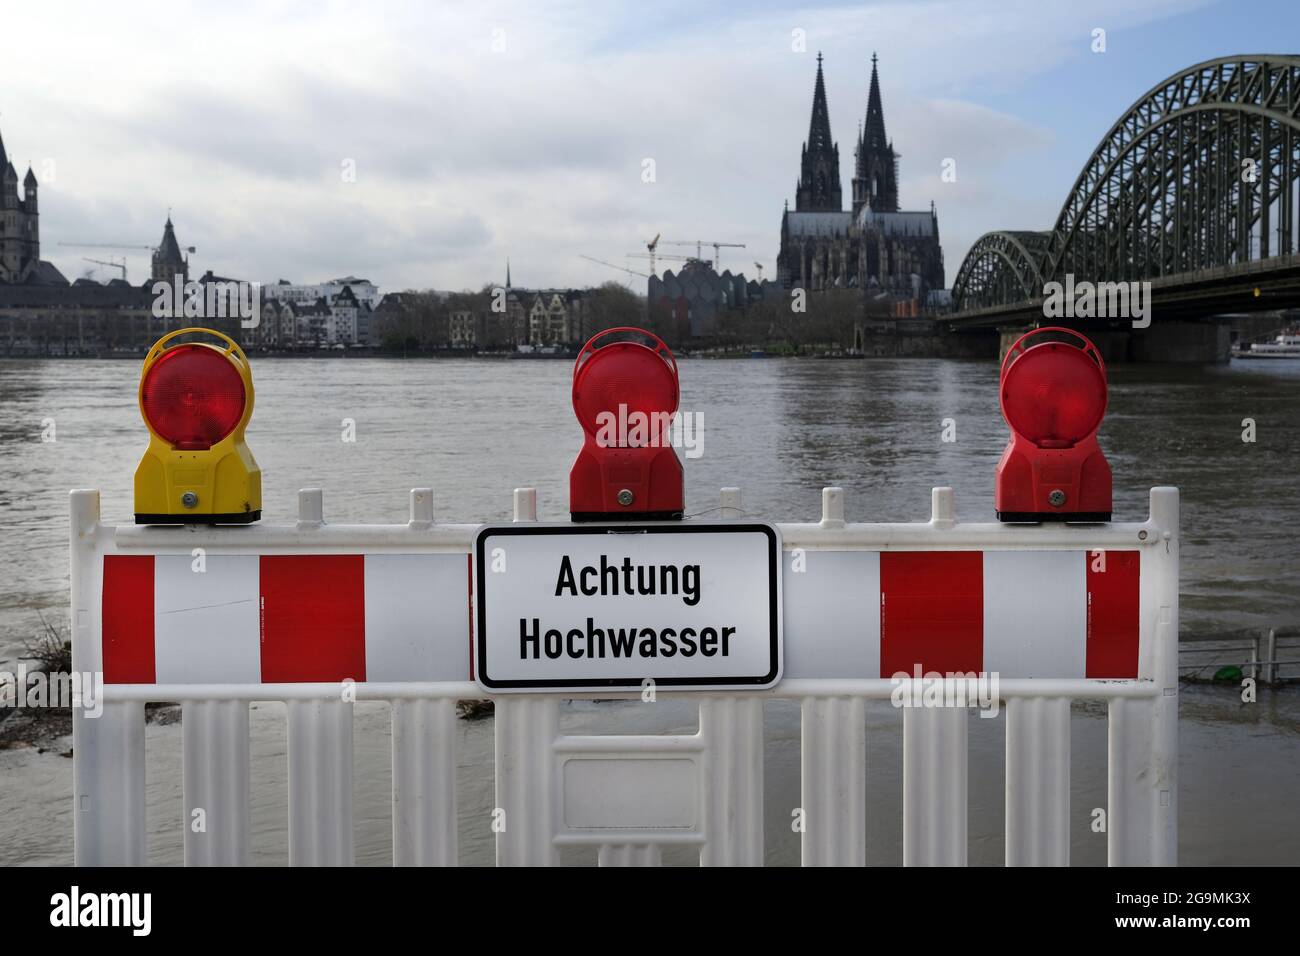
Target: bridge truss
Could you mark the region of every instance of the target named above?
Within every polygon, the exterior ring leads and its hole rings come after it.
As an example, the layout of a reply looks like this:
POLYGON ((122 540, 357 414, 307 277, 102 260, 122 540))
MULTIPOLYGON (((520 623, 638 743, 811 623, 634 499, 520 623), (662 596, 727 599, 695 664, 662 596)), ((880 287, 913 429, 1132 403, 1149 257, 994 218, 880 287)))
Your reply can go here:
POLYGON ((954 312, 961 313, 1026 303, 1042 297, 1043 284, 1073 275, 1081 281, 1197 280, 1197 275, 1300 253, 1300 56, 1238 56, 1210 60, 1178 73, 1149 90, 1112 127, 1082 169, 1050 233, 994 231, 977 240, 959 269, 953 288, 954 312))

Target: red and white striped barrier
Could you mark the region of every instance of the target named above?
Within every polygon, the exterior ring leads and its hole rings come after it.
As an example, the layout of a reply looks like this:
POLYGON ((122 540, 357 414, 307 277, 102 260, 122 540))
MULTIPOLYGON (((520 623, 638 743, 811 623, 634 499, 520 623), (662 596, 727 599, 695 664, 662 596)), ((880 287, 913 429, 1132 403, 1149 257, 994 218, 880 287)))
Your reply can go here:
MULTIPOLYGON (((188 555, 113 555, 104 555, 102 653, 106 684, 258 683, 471 680, 467 566, 454 556, 411 554, 217 554, 199 564, 188 555), (465 620, 457 620, 453 608, 465 605, 465 620)), ((889 678, 900 673, 993 673, 1012 678, 1134 678, 1138 677, 1140 556, 1138 551, 987 551, 846 552, 813 560, 850 564, 854 585, 820 599, 829 612, 847 596, 864 597, 879 610, 851 613, 841 638, 852 650, 819 662, 822 676, 889 678)), ((798 603, 787 614, 787 627, 814 619, 798 603)), ((795 572, 787 571, 787 587, 799 592, 795 572)))
MULTIPOLYGON (((825 489, 821 522, 780 525, 784 672, 771 690, 658 692, 699 702, 699 732, 674 736, 567 736, 559 732, 559 695, 526 693, 496 698, 496 799, 511 823, 497 837, 499 863, 556 863, 561 846, 589 846, 604 863, 654 863, 663 845, 698 846, 704 863, 762 862, 762 703, 771 697, 800 700, 803 717, 801 774, 805 864, 856 864, 865 861, 864 701, 891 699, 896 674, 999 675, 995 691, 1006 712, 1007 863, 1065 863, 1069 857, 1069 701, 1103 699, 1110 709, 1107 841, 1111 863, 1166 864, 1176 862, 1178 497, 1175 489, 1152 489, 1150 518, 1132 523, 1029 526, 957 523, 951 490, 935 489, 930 521, 908 524, 846 523, 840 489, 825 489)), ((216 827, 184 834, 187 863, 247 863, 249 823, 248 702, 285 700, 289 710, 290 863, 351 863, 351 700, 390 700, 393 712, 394 862, 456 863, 456 700, 486 696, 472 680, 470 554, 477 526, 434 524, 429 490, 415 490, 407 525, 334 526, 323 522, 320 491, 302 492, 297 525, 189 528, 102 526, 97 491, 72 493, 72 583, 74 668, 105 674, 103 717, 74 712, 77 863, 145 863, 144 703, 183 702, 186 807, 202 807, 216 827)), ((966 709, 904 709, 904 861, 911 864, 966 862, 966 709)), ((536 521, 535 493, 516 492, 516 521, 536 521)), ((742 515, 738 491, 723 490, 722 519, 742 515)), ((627 696, 600 690, 561 696, 627 696)))
POLYGON ((469 679, 467 560, 450 554, 212 554, 198 562, 189 555, 112 554, 104 556, 102 658, 106 684, 148 684, 438 681, 469 679), (462 619, 444 611, 459 602, 462 619))

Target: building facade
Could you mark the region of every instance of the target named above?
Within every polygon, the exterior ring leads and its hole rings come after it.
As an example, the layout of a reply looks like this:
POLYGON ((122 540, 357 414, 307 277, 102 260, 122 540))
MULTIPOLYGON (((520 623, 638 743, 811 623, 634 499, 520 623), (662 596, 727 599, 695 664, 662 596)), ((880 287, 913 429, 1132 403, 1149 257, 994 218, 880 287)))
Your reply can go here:
POLYGON ((361 285, 361 291, 354 290, 346 279, 311 285, 296 285, 282 281, 262 288, 263 302, 274 304, 276 310, 282 317, 275 340, 265 339, 261 344, 283 348, 315 348, 339 346, 373 347, 379 344, 374 303, 378 294, 377 287, 366 280, 357 280, 361 285))
POLYGON ((675 332, 679 339, 707 337, 716 333, 718 316, 723 311, 742 309, 750 303, 778 293, 779 289, 771 281, 757 282, 746 279, 743 273, 734 274, 728 269, 719 276, 710 262, 691 258, 676 272, 665 270, 662 278, 651 274, 647 283, 647 301, 652 306, 666 311, 671 315, 675 332))
POLYGON ((784 287, 809 289, 858 288, 866 295, 891 294, 899 298, 924 299, 931 290, 944 288, 944 270, 937 215, 932 202, 929 211, 899 211, 898 157, 886 133, 876 57, 873 53, 866 116, 856 143, 850 209, 843 210, 838 147, 832 137, 821 57, 819 53, 808 140, 804 143, 793 211, 786 206, 781 223, 778 280, 784 287))
POLYGON ((267 287, 269 295, 278 301, 306 305, 311 304, 323 297, 330 303, 346 288, 351 290, 351 294, 359 303, 363 303, 372 310, 377 307, 381 298, 378 287, 374 283, 367 279, 348 276, 314 284, 295 284, 283 279, 267 287))

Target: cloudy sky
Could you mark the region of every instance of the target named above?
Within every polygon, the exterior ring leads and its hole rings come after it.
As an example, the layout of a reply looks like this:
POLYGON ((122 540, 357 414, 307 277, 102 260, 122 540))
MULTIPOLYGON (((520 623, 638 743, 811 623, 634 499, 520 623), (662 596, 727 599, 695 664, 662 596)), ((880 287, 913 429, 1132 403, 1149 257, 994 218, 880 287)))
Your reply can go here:
MULTIPOLYGON (((1241 0, 904 0, 810 5, 666 0, 632 2, 251 2, 0 0, 0 135, 21 176, 30 161, 40 181, 43 254, 74 279, 112 251, 58 246, 58 242, 156 243, 170 207, 181 243, 198 247, 192 265, 236 278, 308 282, 353 272, 385 288, 467 288, 502 279, 507 255, 516 285, 585 285, 628 276, 578 258, 581 253, 642 269, 645 261, 624 258, 654 235, 746 243, 744 250, 724 250, 723 267, 774 269, 782 203, 793 198, 801 142, 806 138, 817 50, 824 53, 833 134, 840 144, 845 201, 849 200, 856 129, 865 111, 871 52, 878 51, 887 128, 900 155, 903 208, 938 207, 949 283, 973 239, 993 228, 1049 228, 1089 153, 1127 106, 1167 75, 1203 59, 1236 53, 1293 52, 1300 33, 1300 3, 1241 0), (956 159, 957 182, 940 180, 943 160, 956 159), (1105 53, 1092 52, 1096 28, 1105 29, 1105 53), (654 160, 654 182, 642 181, 646 159, 654 160)), ((148 252, 127 253, 133 282, 148 275, 148 252)))

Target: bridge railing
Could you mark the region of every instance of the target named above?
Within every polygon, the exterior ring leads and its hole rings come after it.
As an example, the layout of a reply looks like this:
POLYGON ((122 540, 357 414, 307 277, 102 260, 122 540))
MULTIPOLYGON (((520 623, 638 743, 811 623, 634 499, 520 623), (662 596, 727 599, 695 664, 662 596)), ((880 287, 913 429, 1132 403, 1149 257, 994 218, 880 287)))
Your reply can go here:
MULTIPOLYGON (((698 732, 684 735, 573 735, 560 732, 560 696, 510 693, 495 697, 496 854, 498 864, 555 864, 563 847, 590 847, 602 865, 656 864, 664 846, 697 846, 702 864, 762 864, 764 856, 762 708, 769 698, 800 701, 802 857, 805 866, 866 863, 866 701, 903 702, 903 848, 905 864, 966 863, 969 709, 996 701, 1006 708, 1006 863, 1066 865, 1070 842, 1070 702, 1106 700, 1109 710, 1107 837, 1110 864, 1176 863, 1178 492, 1152 488, 1149 518, 1137 523, 1028 526, 958 523, 951 489, 934 489, 930 521, 908 524, 847 523, 841 489, 827 488, 820 523, 779 525, 783 541, 784 675, 769 691, 657 691, 698 703, 698 732)), ((188 865, 245 864, 250 856, 249 702, 282 700, 288 706, 288 862, 297 865, 353 863, 353 702, 378 700, 391 703, 394 864, 453 865, 458 861, 456 700, 486 697, 472 677, 469 559, 475 526, 436 524, 429 489, 412 490, 410 522, 387 527, 326 524, 319 489, 301 491, 296 525, 217 528, 111 527, 100 523, 98 491, 72 492, 72 610, 74 669, 104 674, 103 713, 74 712, 75 858, 79 865, 146 864, 145 703, 178 701, 182 706, 184 822, 201 812, 205 825, 184 827, 184 857, 188 865)), ((515 492, 515 520, 536 521, 535 492, 515 492)), ((739 491, 723 489, 722 518, 742 516, 739 491)), ((605 691, 562 698, 638 696, 605 691)))

